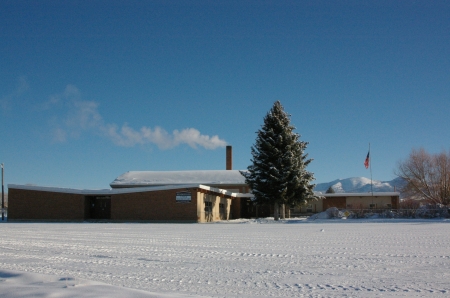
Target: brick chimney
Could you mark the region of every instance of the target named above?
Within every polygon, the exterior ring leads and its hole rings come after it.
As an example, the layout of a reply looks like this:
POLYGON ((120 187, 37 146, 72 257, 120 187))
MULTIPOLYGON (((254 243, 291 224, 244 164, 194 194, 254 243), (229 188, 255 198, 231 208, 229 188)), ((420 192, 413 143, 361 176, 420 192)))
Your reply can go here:
POLYGON ((226 146, 226 170, 232 170, 232 146, 226 146))

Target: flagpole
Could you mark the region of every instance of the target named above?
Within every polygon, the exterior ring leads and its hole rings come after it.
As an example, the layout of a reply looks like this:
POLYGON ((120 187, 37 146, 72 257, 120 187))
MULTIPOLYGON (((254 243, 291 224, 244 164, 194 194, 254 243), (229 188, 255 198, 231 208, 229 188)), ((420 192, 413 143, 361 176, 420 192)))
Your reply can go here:
POLYGON ((371 168, 372 160, 371 161, 372 157, 370 153, 370 141, 369 143, 369 154, 370 158, 369 165, 370 169, 371 181, 371 188, 372 198, 373 196, 373 187, 372 172, 372 166, 371 168))
POLYGON ((2 181, 1 192, 1 213, 2 221, 4 221, 4 165, 5 164, 1 163, 1 177, 2 181))
POLYGON ((364 164, 364 165, 367 170, 370 166, 370 178, 371 182, 370 184, 371 188, 372 204, 373 206, 373 184, 372 173, 372 169, 371 164, 372 164, 371 160, 370 151, 370 141, 369 144, 369 150, 366 157, 364 164))

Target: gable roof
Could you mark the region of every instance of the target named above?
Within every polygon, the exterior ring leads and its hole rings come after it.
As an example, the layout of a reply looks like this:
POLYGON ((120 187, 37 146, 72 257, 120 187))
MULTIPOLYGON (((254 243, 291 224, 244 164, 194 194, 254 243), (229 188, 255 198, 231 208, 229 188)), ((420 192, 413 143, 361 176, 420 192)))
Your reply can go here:
POLYGON ((188 171, 129 171, 116 178, 110 185, 113 188, 120 188, 137 187, 152 186, 173 185, 192 184, 215 185, 245 185, 245 179, 238 170, 192 170, 188 171))

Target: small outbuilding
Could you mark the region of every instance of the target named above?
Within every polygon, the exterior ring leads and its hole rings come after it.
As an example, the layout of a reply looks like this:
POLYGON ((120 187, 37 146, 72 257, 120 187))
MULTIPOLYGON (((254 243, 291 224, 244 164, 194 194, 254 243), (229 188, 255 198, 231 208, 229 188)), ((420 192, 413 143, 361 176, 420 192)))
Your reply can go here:
POLYGON ((306 205, 300 207, 297 212, 302 213, 316 213, 324 211, 329 208, 334 207, 341 209, 355 210, 368 209, 399 209, 400 193, 396 192, 375 192, 373 193, 333 193, 319 194, 323 198, 316 201, 313 201, 306 205))

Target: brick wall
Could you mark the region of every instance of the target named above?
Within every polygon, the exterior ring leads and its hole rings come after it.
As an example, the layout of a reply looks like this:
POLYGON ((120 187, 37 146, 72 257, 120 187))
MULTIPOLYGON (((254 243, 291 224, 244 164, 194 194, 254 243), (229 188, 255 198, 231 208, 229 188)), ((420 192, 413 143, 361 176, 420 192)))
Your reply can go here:
MULTIPOLYGON (((203 202, 200 197, 209 191, 200 191, 196 188, 188 189, 181 189, 140 192, 134 192, 119 194, 115 193, 107 194, 111 199, 111 208, 110 221, 144 221, 167 222, 201 222, 201 214, 204 210, 203 202), (176 201, 176 192, 191 192, 191 203, 180 203, 176 201), (200 200, 202 206, 198 206, 200 200)), ((91 215, 90 198, 97 195, 74 194, 61 192, 52 192, 48 191, 15 189, 10 188, 9 193, 9 200, 8 219, 14 220, 82 221, 89 220, 91 215)), ((240 216, 239 199, 233 199, 230 207, 228 199, 219 197, 214 193, 210 193, 217 198, 217 217, 213 220, 220 220, 220 212, 219 203, 226 204, 227 210, 231 210, 234 219, 240 216)))
POLYGON ((197 222, 197 193, 196 189, 191 189, 187 190, 191 192, 191 203, 180 203, 176 202, 176 193, 187 189, 179 189, 177 190, 169 190, 120 194, 115 194, 111 196, 111 220, 128 221, 158 221, 165 222, 176 221, 197 222))
POLYGON ((323 210, 325 210, 332 207, 336 207, 342 209, 346 208, 346 197, 329 197, 324 200, 323 201, 323 210))
POLYGON ((14 189, 9 189, 8 220, 45 220, 68 221, 83 221, 85 218, 85 195, 41 191, 14 189))

